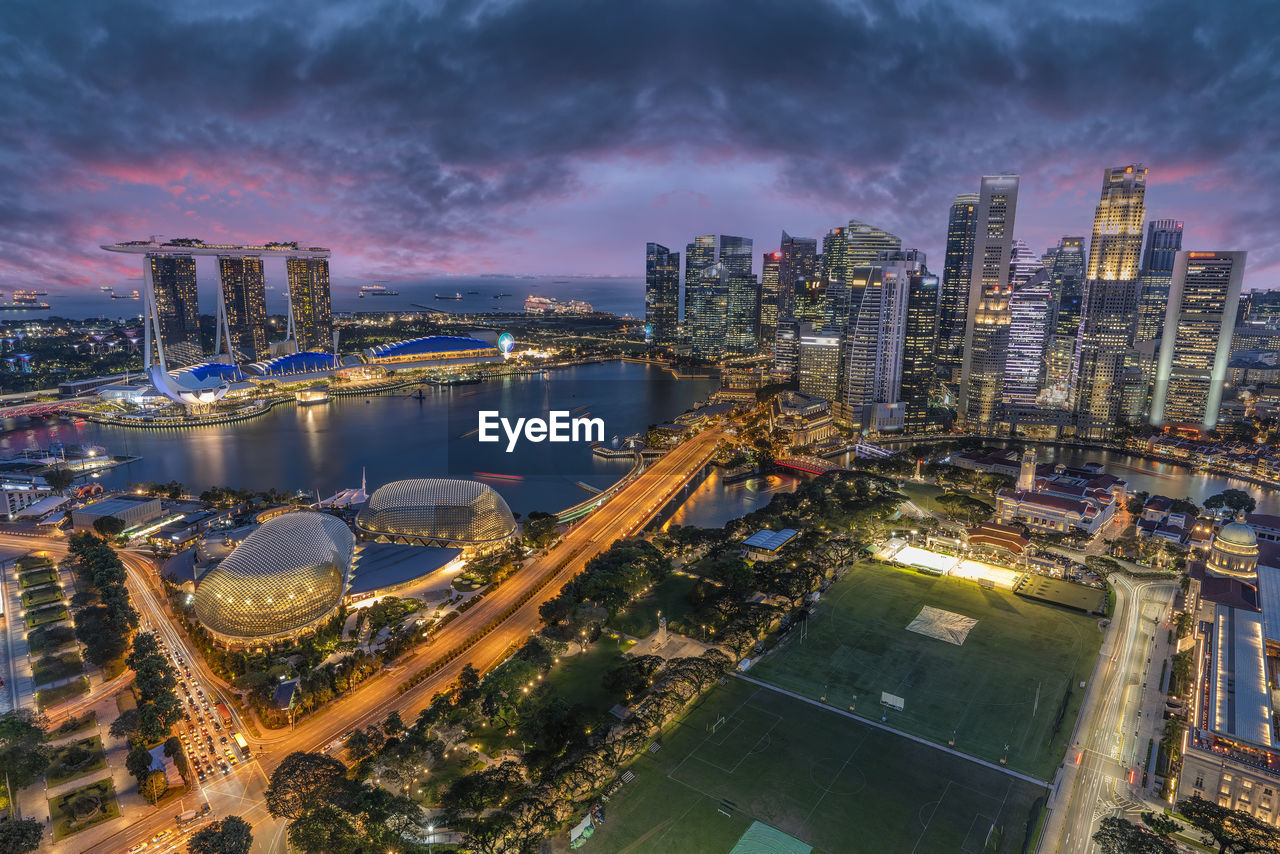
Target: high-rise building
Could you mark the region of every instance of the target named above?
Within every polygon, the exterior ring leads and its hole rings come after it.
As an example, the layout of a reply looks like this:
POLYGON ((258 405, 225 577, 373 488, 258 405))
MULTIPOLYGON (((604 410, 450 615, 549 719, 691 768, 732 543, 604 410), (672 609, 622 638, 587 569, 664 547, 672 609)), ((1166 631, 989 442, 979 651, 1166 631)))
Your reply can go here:
POLYGON ((771 347, 774 341, 777 329, 781 297, 780 288, 781 278, 780 274, 782 254, 780 250, 762 255, 759 322, 759 338, 762 349, 771 347))
POLYGON ((841 336, 835 332, 815 329, 811 324, 802 324, 800 331, 798 366, 797 370, 799 392, 831 401, 836 401, 839 390, 841 336))
POLYGON ((169 367, 194 364, 202 360, 204 352, 201 344, 195 258, 190 254, 148 254, 147 258, 159 331, 159 344, 163 347, 169 367))
POLYGON ((1006 405, 1031 407, 1036 404, 1041 392, 1045 378, 1045 354, 1056 319, 1057 303, 1050 284, 1048 271, 1040 266, 1030 278, 1015 286, 1009 300, 1010 322, 1005 366, 1003 399, 1006 405))
POLYGON ((976 217, 979 200, 978 194, 966 193, 957 196, 951 206, 948 222, 946 249, 943 267, 938 322, 938 365, 940 374, 950 382, 957 382, 961 375, 971 279, 976 217))
POLYGON ((819 278, 817 251, 817 241, 812 238, 793 237, 783 230, 781 237, 779 267, 779 317, 791 316, 793 310, 796 281, 809 281, 819 278))
POLYGON ((1076 436, 1087 439, 1107 439, 1113 435, 1120 412, 1127 350, 1132 346, 1135 319, 1147 172, 1140 164, 1105 169, 1100 202, 1096 208, 1087 267, 1077 350, 1076 436))
POLYGON ((845 333, 843 370, 841 378, 841 408, 845 419, 864 428, 883 429, 887 426, 884 419, 885 407, 901 402, 904 353, 911 277, 924 266, 913 253, 885 252, 878 266, 852 268, 851 281, 861 283, 861 297, 855 314, 845 333))
POLYGON ((1046 355, 1045 374, 1042 391, 1038 403, 1046 408, 1071 409, 1076 369, 1075 363, 1083 288, 1085 264, 1084 241, 1083 236, 1063 236, 1055 247, 1049 248, 1044 257, 1049 273, 1049 283, 1057 308, 1056 320, 1050 332, 1046 355))
POLYGON ((729 290, 728 271, 723 263, 715 263, 701 270, 692 291, 686 291, 686 323, 692 347, 692 355, 696 358, 712 361, 722 358, 726 350, 729 314, 729 290))
POLYGON ((988 434, 994 430, 999 414, 1009 330, 1010 265, 1019 180, 1017 175, 983 176, 975 219, 974 243, 960 387, 959 413, 971 431, 988 434))
POLYGON ((1027 282, 1040 271, 1045 269, 1045 264, 1029 247, 1023 240, 1015 239, 1011 247, 1010 276, 1010 284, 1014 291, 1027 282))
POLYGON ((847 304, 851 318, 856 313, 861 296, 861 289, 852 283, 854 268, 875 266, 882 252, 901 249, 901 238, 872 225, 851 218, 847 226, 831 229, 824 238, 823 251, 829 299, 832 294, 831 287, 833 283, 845 283, 849 288, 847 304))
POLYGON ((1159 219, 1148 223, 1139 277, 1139 296, 1135 343, 1159 340, 1165 316, 1175 255, 1181 248, 1184 222, 1171 219, 1159 219))
POLYGON ((719 235, 719 262, 723 265, 728 292, 727 321, 725 345, 728 352, 738 354, 751 354, 758 348, 759 338, 760 286, 753 272, 753 242, 750 238, 719 235))
POLYGON ((680 280, 680 255, 657 243, 651 242, 646 244, 646 312, 647 338, 659 346, 670 346, 676 344, 679 321, 680 280))
POLYGON ((684 334, 691 340, 695 323, 692 313, 693 295, 698 288, 702 271, 716 263, 716 239, 714 235, 702 235, 694 238, 692 242, 686 245, 683 284, 684 291, 683 308, 683 324, 684 334))
POLYGON ((215 342, 214 352, 228 351, 228 355, 234 359, 251 362, 261 359, 268 353, 269 343, 267 339, 265 281, 262 257, 249 256, 224 256, 218 258, 220 274, 221 313, 222 327, 219 332, 219 339, 229 338, 230 344, 225 340, 215 342))
MULTIPOLYGON (((941 289, 939 277, 927 271, 924 254, 912 249, 903 254, 917 262, 908 272, 908 289, 906 315, 903 339, 900 399, 905 405, 905 419, 904 428, 907 433, 922 433, 928 428, 930 393, 937 378, 938 321, 941 289)), ((886 260, 893 264, 894 259, 891 253, 886 260)))
POLYGON ((802 323, 792 318, 781 318, 777 326, 774 345, 774 374, 783 382, 789 382, 797 378, 801 329, 802 323))
POLYGON ((1246 255, 1244 251, 1180 251, 1175 255, 1150 415, 1150 423, 1157 426, 1167 423, 1196 424, 1206 431, 1216 426, 1226 376, 1233 328, 1241 290, 1246 255))
POLYGON ((291 330, 299 352, 332 352, 332 317, 328 260, 323 257, 287 257, 286 270, 288 276, 291 330))
POLYGON ((817 279, 797 281, 793 294, 792 315, 794 319, 804 322, 821 325, 830 314, 827 308, 826 286, 823 281, 817 279))

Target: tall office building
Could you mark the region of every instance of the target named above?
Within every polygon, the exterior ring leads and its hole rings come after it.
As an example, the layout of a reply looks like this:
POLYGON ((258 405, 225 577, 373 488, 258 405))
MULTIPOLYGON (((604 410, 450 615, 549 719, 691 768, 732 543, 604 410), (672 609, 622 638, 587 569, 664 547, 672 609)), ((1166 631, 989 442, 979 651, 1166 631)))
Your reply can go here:
POLYGON ((978 433, 993 433, 999 413, 1009 329, 1010 265, 1019 180, 1017 175, 995 175, 982 177, 976 221, 960 387, 959 413, 971 431, 978 433))
POLYGON ((966 193, 957 196, 950 208, 940 298, 937 356, 939 372, 948 382, 957 382, 960 378, 963 356, 971 279, 976 217, 979 200, 978 194, 966 193))
POLYGON ((1077 350, 1076 431, 1080 439, 1107 439, 1113 435, 1120 412, 1127 350, 1131 347, 1135 324, 1137 283, 1145 208, 1146 169, 1139 164, 1105 169, 1100 202, 1096 208, 1087 267, 1077 350))
POLYGON ((215 352, 228 351, 228 356, 234 359, 251 362, 261 359, 268 353, 269 346, 266 327, 266 304, 263 262, 262 257, 225 255, 218 258, 220 274, 220 327, 214 348, 215 352))
POLYGON ((332 352, 333 347, 332 336, 333 331, 328 260, 322 257, 287 257, 286 262, 290 301, 290 322, 291 330, 299 352, 332 352))
POLYGON ((753 241, 749 238, 725 235, 719 235, 719 260, 724 267, 728 295, 726 339, 725 343, 728 352, 738 354, 751 354, 757 349, 759 339, 760 285, 753 272, 753 241))
POLYGON ((814 279, 797 281, 793 293, 792 317, 799 321, 821 325, 830 315, 827 306, 826 285, 822 280, 814 279))
POLYGON ((801 329, 802 323, 792 318, 783 318, 778 321, 773 348, 774 359, 773 364, 773 373, 783 382, 789 382, 797 378, 801 329))
POLYGON ((702 271, 716 263, 716 239, 714 235, 696 236, 693 241, 686 245, 683 284, 684 293, 683 304, 683 326, 685 337, 691 340, 694 321, 692 314, 693 295, 697 292, 702 271))
POLYGON ((670 346, 676 344, 679 319, 680 279, 680 256, 678 252, 674 253, 661 244, 651 242, 646 244, 646 322, 649 340, 659 346, 670 346))
MULTIPOLYGON (((914 249, 901 254, 903 262, 909 260, 916 262, 908 269, 907 303, 902 348, 902 365, 899 399, 905 404, 904 429, 907 433, 923 433, 928 425, 930 393, 937 378, 936 352, 938 341, 938 323, 941 287, 939 277, 927 271, 924 254, 914 249)), ((897 260, 892 253, 885 258, 890 265, 897 260)))
POLYGON ((1014 239, 1011 250, 1010 273, 1010 285, 1015 291, 1022 285, 1026 283, 1040 271, 1045 269, 1045 264, 1029 247, 1023 240, 1014 239))
POLYGON ((836 401, 839 390, 841 336, 835 332, 815 329, 811 324, 803 324, 800 329, 797 370, 799 392, 831 401, 836 401))
POLYGON ((195 258, 190 254, 147 254, 147 260, 159 329, 159 343, 164 349, 168 366, 173 367, 194 364, 203 360, 204 355, 199 328, 199 315, 195 258))
POLYGON ((810 238, 794 237, 783 231, 781 236, 779 266, 779 318, 792 315, 794 303, 794 294, 797 281, 811 281, 819 277, 816 239, 810 238))
POLYGON ((1139 295, 1137 324, 1134 339, 1136 343, 1158 340, 1164 323, 1175 256, 1182 246, 1183 222, 1171 219, 1161 219, 1148 222, 1139 277, 1139 295))
POLYGON ((1195 424, 1206 430, 1213 429, 1217 423, 1247 253, 1243 251, 1180 251, 1176 253, 1164 321, 1164 329, 1150 415, 1150 423, 1157 426, 1167 423, 1195 424))
POLYGON ((691 292, 686 292, 686 323, 692 347, 692 355, 696 358, 712 361, 722 358, 726 350, 729 318, 729 290, 728 271, 723 263, 715 263, 702 270, 691 292))
POLYGON ((852 321, 846 328, 840 402, 844 418, 861 428, 880 430, 901 428, 904 408, 901 404, 902 375, 911 275, 922 268, 913 251, 908 259, 904 253, 885 252, 878 266, 853 268, 850 280, 863 284, 862 295, 852 321))
POLYGON ((901 238, 872 225, 851 219, 847 226, 831 229, 824 238, 823 253, 829 297, 833 283, 844 283, 849 287, 848 304, 851 316, 856 312, 861 296, 861 289, 851 284, 854 268, 877 265, 880 252, 901 250, 901 238))
POLYGON ((780 315, 780 306, 781 298, 780 287, 781 279, 780 275, 782 252, 777 251, 763 254, 761 273, 759 323, 759 338, 762 350, 771 347, 774 341, 780 315))
POLYGON ((1049 284, 1055 300, 1057 310, 1056 321, 1051 329, 1046 355, 1045 376, 1038 404, 1050 408, 1071 409, 1076 369, 1075 363, 1085 268, 1084 237, 1080 236, 1064 236, 1044 256, 1049 275, 1049 284))
POLYGON ((1030 407, 1036 405, 1045 380, 1045 354, 1056 319, 1057 303, 1050 284, 1048 271, 1041 266, 1029 279, 1015 286, 1009 299, 1010 325, 1005 367, 1003 399, 1006 405, 1030 407))

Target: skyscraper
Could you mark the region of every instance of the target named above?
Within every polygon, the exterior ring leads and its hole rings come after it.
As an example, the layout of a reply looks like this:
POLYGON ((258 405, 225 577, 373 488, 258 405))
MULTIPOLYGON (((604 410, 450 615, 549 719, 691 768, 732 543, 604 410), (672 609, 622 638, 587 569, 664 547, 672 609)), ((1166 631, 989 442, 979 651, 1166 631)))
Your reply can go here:
POLYGON ((1105 169, 1100 201, 1095 212, 1081 313, 1077 352, 1078 379, 1076 392, 1077 436, 1086 439, 1106 439, 1113 435, 1120 411, 1126 354, 1132 343, 1136 309, 1136 292, 1145 208, 1146 169, 1139 164, 1105 169))
POLYGON ((1016 291, 1019 287, 1027 282, 1040 271, 1045 269, 1045 265, 1041 259, 1035 255, 1023 240, 1014 239, 1011 250, 1011 260, 1010 285, 1016 291))
MULTIPOLYGON (((230 337, 229 357, 251 362, 258 360, 268 353, 266 314, 265 282, 262 257, 249 256, 224 256, 219 257, 221 307, 223 327, 219 332, 219 338, 230 337)), ((215 341, 215 353, 228 349, 226 340, 215 341)))
POLYGON ((184 254, 148 254, 147 258, 159 330, 159 344, 163 347, 169 367, 194 364, 204 359, 200 335, 195 257, 184 254))
MULTIPOLYGON (((937 378, 936 354, 940 297, 940 282, 938 276, 928 272, 924 254, 914 249, 898 254, 905 263, 910 259, 907 276, 908 288, 906 315, 903 337, 900 399, 905 405, 904 429, 908 433, 924 432, 928 424, 930 392, 937 378)), ((886 259, 891 265, 897 260, 892 252, 886 259)))
POLYGON ((851 284, 854 268, 875 266, 882 252, 901 249, 901 238, 872 225, 851 219, 846 227, 838 227, 830 230, 824 238, 823 251, 829 299, 832 295, 832 283, 845 283, 849 288, 847 303, 851 318, 856 311, 861 297, 860 287, 851 284))
POLYGON ((695 321, 692 313, 693 307, 693 297, 698 288, 702 271, 716 263, 716 239, 714 235, 696 236, 693 241, 686 245, 683 285, 684 290, 683 307, 683 327, 685 337, 691 341, 693 328, 695 321))
POLYGON ((328 260, 322 257, 287 257, 286 262, 290 301, 290 326, 299 352, 332 352, 332 317, 328 260))
POLYGON ((1008 347, 1006 355, 1003 398, 1007 406, 1035 406, 1045 378, 1045 351, 1056 319, 1057 304, 1049 282, 1049 273, 1041 266, 1029 279, 1015 286, 1009 299, 1010 321, 1008 347))
POLYGON ((661 244, 651 242, 646 244, 646 319, 650 340, 658 346, 670 346, 676 343, 679 318, 680 278, 680 256, 678 252, 674 253, 661 244))
POLYGON ((780 288, 781 279, 780 272, 782 255, 781 250, 763 254, 761 276, 759 324, 759 338, 762 348, 771 347, 775 338, 778 322, 781 297, 780 288))
POLYGON ((972 431, 979 433, 993 432, 999 413, 1009 329, 1010 265, 1019 180, 1017 175, 983 176, 975 218, 975 234, 961 376, 959 413, 972 431))
POLYGON ((1137 324, 1134 338, 1136 343, 1161 339, 1161 330, 1164 323, 1175 256, 1181 248, 1184 222, 1171 219, 1152 220, 1148 223, 1139 278, 1139 295, 1137 324))
POLYGON ((1247 253, 1243 251, 1180 251, 1176 252, 1164 322, 1164 329, 1150 415, 1150 424, 1178 423, 1195 424, 1206 430, 1213 429, 1217 423, 1247 253))
POLYGON ((730 353, 747 354, 755 352, 758 345, 758 331, 760 307, 760 286, 753 272, 753 241, 749 238, 725 235, 719 235, 719 260, 724 267, 728 297, 725 347, 730 353))
POLYGON ((722 358, 725 353, 728 333, 729 291, 728 270, 724 264, 717 262, 703 269, 692 289, 686 293, 686 327, 689 331, 693 357, 712 361, 722 358))
POLYGON ((975 233, 976 216, 979 200, 978 194, 966 193, 957 196, 951 206, 948 222, 946 249, 942 277, 938 323, 938 366, 940 374, 949 381, 957 382, 960 377, 963 359, 975 233))
POLYGON ((810 238, 794 237, 783 231, 781 237, 779 267, 779 317, 790 316, 793 310, 796 281, 809 281, 818 278, 817 240, 810 238))
POLYGON ((800 392, 830 401, 836 401, 839 390, 841 336, 831 331, 816 331, 811 324, 803 324, 800 331, 798 369, 798 386, 800 392))
POLYGON ((1083 236, 1063 236, 1057 245, 1045 253, 1050 285, 1057 307, 1056 321, 1051 329, 1046 354, 1045 376, 1038 404, 1051 408, 1072 409, 1072 394, 1076 373, 1075 363, 1085 268, 1084 240, 1083 236))
POLYGON ((865 428, 882 429, 887 426, 884 419, 885 408, 901 401, 903 362, 911 275, 922 267, 913 251, 908 259, 905 253, 888 252, 881 256, 884 260, 877 266, 852 268, 851 281, 862 283, 862 294, 855 314, 845 333, 843 370, 841 378, 841 400, 844 418, 865 428))
POLYGON ((781 381, 788 382, 797 378, 801 329, 801 323, 793 318, 781 318, 778 323, 774 345, 774 372, 781 381))

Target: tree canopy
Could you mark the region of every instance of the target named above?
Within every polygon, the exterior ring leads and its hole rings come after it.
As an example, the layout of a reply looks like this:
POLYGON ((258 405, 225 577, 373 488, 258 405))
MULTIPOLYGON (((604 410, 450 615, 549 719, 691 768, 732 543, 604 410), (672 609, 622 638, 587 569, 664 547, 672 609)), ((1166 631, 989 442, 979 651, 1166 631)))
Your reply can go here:
POLYGON ((213 822, 193 834, 189 843, 188 854, 249 854, 252 842, 252 833, 251 826, 238 816, 230 816, 222 820, 213 822))
POLYGON ((324 754, 301 752, 292 753, 282 761, 272 774, 265 795, 266 803, 270 814, 278 818, 297 819, 305 812, 319 803, 345 780, 346 768, 342 762, 324 754))

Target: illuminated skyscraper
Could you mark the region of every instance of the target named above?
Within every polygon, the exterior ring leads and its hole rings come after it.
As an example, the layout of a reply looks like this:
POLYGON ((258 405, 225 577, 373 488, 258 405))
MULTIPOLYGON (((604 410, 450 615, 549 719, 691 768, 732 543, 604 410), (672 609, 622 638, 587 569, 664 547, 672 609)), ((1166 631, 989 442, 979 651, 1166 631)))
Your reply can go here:
POLYGON ((1010 265, 1019 180, 1017 175, 983 176, 975 219, 975 233, 961 378, 959 414, 971 430, 979 434, 993 432, 999 415, 1009 330, 1010 265))
POLYGON ((1167 423, 1194 424, 1206 430, 1213 429, 1217 423, 1247 253, 1243 251, 1177 251, 1172 272, 1150 416, 1150 423, 1157 426, 1167 423))
MULTIPOLYGON (((876 265, 881 253, 901 249, 901 238, 872 225, 851 219, 846 227, 838 227, 830 230, 824 238, 823 252, 828 288, 828 298, 832 297, 832 283, 851 283, 855 267, 868 267, 876 265)), ((856 312, 862 294, 858 287, 850 285, 847 303, 851 319, 856 312)))
POLYGON ((295 256, 286 258, 290 303, 290 328, 299 352, 332 352, 332 317, 328 260, 324 257, 301 257, 295 256))
POLYGON ((781 294, 780 283, 781 251, 763 254, 762 261, 760 296, 759 337, 762 348, 771 347, 775 337, 778 323, 781 294))
POLYGON ((797 281, 810 281, 818 278, 817 242, 814 238, 793 237, 783 230, 780 243, 779 280, 779 316, 783 317, 791 315, 794 304, 794 294, 797 281))
POLYGON ((686 246, 683 284, 684 288, 684 322, 687 335, 691 335, 692 321, 690 314, 693 293, 697 288, 702 272, 716 262, 716 239, 714 235, 704 235, 697 237, 686 246))
POLYGON ((1182 246, 1183 222, 1171 219, 1152 220, 1148 223, 1139 278, 1139 296, 1137 324, 1134 338, 1136 343, 1159 340, 1164 323, 1175 256, 1182 246))
POLYGON ((1046 252, 1045 257, 1049 273, 1049 284, 1057 306, 1056 320, 1050 332, 1046 355, 1045 376, 1038 404, 1051 408, 1072 409, 1072 394, 1076 373, 1075 363, 1083 288, 1085 263, 1084 240, 1083 236, 1063 236, 1057 245, 1046 252))
POLYGON ((949 382, 957 382, 961 375, 971 279, 976 216, 979 200, 978 194, 966 193, 957 196, 951 207, 948 222, 946 250, 943 268, 938 323, 938 365, 940 374, 949 382))
POLYGON ((230 357, 249 362, 257 361, 268 353, 265 284, 262 258, 250 256, 219 256, 221 304, 219 308, 221 313, 218 336, 220 340, 215 343, 214 352, 229 351, 230 357))
POLYGON ((1040 271, 1045 269, 1045 265, 1042 260, 1034 254, 1023 240, 1014 239, 1011 251, 1011 260, 1010 285, 1016 291, 1019 287, 1027 282, 1040 271))
POLYGON ((1006 356, 1003 399, 1007 406, 1034 406, 1040 394, 1045 376, 1045 353, 1049 337, 1056 319, 1057 305, 1050 285, 1048 272, 1042 266, 1026 280, 1014 286, 1009 302, 1010 312, 1009 342, 1006 356))
POLYGON ((728 312, 725 344, 728 352, 738 354, 754 354, 758 345, 760 305, 760 285, 753 272, 753 241, 749 238, 725 235, 719 235, 719 260, 724 269, 728 295, 728 312))
POLYGON ((1095 212, 1082 306, 1077 352, 1078 375, 1076 393, 1077 437, 1089 439, 1106 439, 1113 435, 1120 412, 1127 350, 1132 346, 1137 304, 1137 285, 1145 208, 1146 169, 1138 165, 1105 169, 1100 201, 1095 212))
POLYGON ((782 382, 787 382, 796 379, 798 370, 801 329, 801 322, 791 318, 779 319, 774 344, 774 372, 782 382))
POLYGON ((646 244, 646 323, 650 332, 651 342, 659 346, 670 346, 676 343, 679 318, 680 278, 680 256, 678 252, 674 253, 661 244, 651 242, 646 244))
POLYGON ((724 264, 715 263, 702 270, 691 291, 686 291, 686 327, 689 331, 692 348, 692 355, 696 358, 712 361, 722 358, 725 354, 728 329, 729 293, 728 272, 724 264))
POLYGON ((885 263, 892 264, 900 261, 907 264, 907 308, 902 343, 902 362, 899 398, 905 405, 904 430, 908 433, 922 433, 928 425, 929 401, 931 392, 937 377, 936 353, 940 299, 940 282, 938 277, 927 270, 924 253, 912 250, 900 253, 888 253, 885 263))
POLYGON ((841 339, 839 334, 829 331, 817 331, 809 324, 803 324, 800 331, 798 369, 798 386, 800 392, 830 401, 836 401, 839 390, 841 339))
POLYGON ((204 358, 200 335, 195 257, 187 254, 147 254, 147 260, 154 297, 154 305, 159 328, 159 344, 163 347, 169 367, 174 367, 195 364, 204 358))

